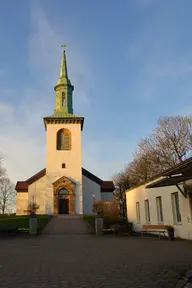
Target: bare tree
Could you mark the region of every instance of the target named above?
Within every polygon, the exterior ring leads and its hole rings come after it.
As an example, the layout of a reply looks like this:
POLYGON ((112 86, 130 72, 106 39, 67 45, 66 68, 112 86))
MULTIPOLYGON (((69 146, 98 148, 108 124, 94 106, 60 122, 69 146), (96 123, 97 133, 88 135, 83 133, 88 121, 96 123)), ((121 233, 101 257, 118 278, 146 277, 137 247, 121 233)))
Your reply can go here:
POLYGON ((177 164, 182 162, 192 155, 192 117, 173 116, 171 117, 163 117, 159 118, 158 122, 158 126, 153 130, 152 134, 139 142, 136 152, 133 155, 133 161, 130 163, 128 165, 123 173, 129 180, 130 185, 133 186, 145 181, 167 169, 172 167, 177 164))
POLYGON ((11 179, 7 178, 4 177, 0 179, 0 213, 4 215, 6 212, 7 211, 14 205, 16 192, 15 193, 14 184, 9 180, 11 179))
POLYGON ((115 185, 115 196, 118 200, 120 208, 120 215, 124 217, 126 216, 126 201, 125 190, 126 190, 131 187, 130 181, 128 175, 127 175, 125 170, 121 171, 123 172, 118 173, 113 176, 113 180, 115 185))
POLYGON ((4 158, 3 154, 0 154, 0 179, 4 176, 5 176, 6 171, 4 167, 3 166, 2 162, 4 158))
POLYGON ((146 138, 140 142, 138 146, 138 150, 141 155, 148 155, 152 161, 158 165, 162 165, 167 168, 169 168, 185 160, 191 155, 192 147, 192 117, 173 116, 171 117, 163 117, 159 118, 157 128, 154 129, 152 135, 146 138))
POLYGON ((144 157, 140 157, 135 159, 126 167, 126 174, 129 175, 131 186, 134 186, 150 178, 152 173, 151 174, 151 169, 149 161, 144 157))

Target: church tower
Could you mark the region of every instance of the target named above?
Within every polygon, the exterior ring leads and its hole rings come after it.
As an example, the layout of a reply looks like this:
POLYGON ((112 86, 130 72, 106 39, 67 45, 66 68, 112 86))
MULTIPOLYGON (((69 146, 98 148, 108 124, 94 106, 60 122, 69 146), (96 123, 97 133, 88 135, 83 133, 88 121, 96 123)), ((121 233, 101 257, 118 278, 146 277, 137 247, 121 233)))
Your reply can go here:
MULTIPOLYGON (((68 77, 65 50, 63 49, 62 53, 62 57, 60 71, 60 75, 59 79, 56 84, 54 88, 56 92, 56 104, 54 112, 54 114, 61 115, 67 113, 73 114, 72 99, 72 95, 74 88, 74 86, 72 86, 70 81, 68 77)), ((66 45, 62 45, 63 47, 66 45)))
POLYGON ((51 199, 48 205, 52 204, 53 214, 59 214, 59 205, 62 201, 59 202, 59 196, 69 200, 69 214, 83 214, 82 177, 82 157, 81 136, 81 132, 83 129, 84 118, 76 116, 73 112, 73 92, 74 88, 68 77, 67 68, 66 56, 64 48, 67 45, 62 45, 63 47, 59 78, 54 88, 55 92, 55 105, 54 114, 44 118, 44 122, 46 131, 46 187, 45 191, 47 199, 51 199), (60 191, 62 191, 63 195, 59 195, 60 191))

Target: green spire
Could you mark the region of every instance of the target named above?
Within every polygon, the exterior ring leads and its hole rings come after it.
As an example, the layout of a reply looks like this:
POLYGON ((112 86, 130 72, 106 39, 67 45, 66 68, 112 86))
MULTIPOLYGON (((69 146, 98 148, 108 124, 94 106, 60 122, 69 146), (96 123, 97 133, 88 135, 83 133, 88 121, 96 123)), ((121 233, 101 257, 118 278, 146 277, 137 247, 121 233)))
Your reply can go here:
POLYGON ((62 56, 60 68, 60 75, 59 80, 58 80, 56 85, 62 84, 66 84, 69 80, 70 83, 70 80, 68 78, 67 68, 66 57, 64 47, 66 47, 66 44, 62 44, 61 46, 63 47, 62 52, 62 56))
POLYGON ((60 79, 67 78, 68 78, 67 69, 66 58, 65 54, 65 50, 63 49, 62 53, 62 57, 60 71, 60 79))
POLYGON ((56 104, 54 112, 54 114, 58 114, 69 113, 73 114, 72 99, 72 93, 74 89, 74 88, 71 84, 70 80, 68 78, 67 67, 66 56, 64 48, 67 45, 63 44, 61 46, 63 47, 62 52, 62 56, 60 70, 60 76, 54 88, 56 92, 56 104))

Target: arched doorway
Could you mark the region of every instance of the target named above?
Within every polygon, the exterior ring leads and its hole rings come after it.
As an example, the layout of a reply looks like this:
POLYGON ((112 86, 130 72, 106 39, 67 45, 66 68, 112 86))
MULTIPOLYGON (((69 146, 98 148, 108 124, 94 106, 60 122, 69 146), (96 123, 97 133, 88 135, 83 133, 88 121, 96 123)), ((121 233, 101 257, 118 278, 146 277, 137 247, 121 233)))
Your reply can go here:
POLYGON ((58 181, 53 182, 53 213, 56 214, 67 214, 74 215, 75 213, 75 182, 74 182, 70 179, 64 176, 63 176, 57 180, 58 181), (65 199, 67 200, 69 201, 65 201, 65 199))
POLYGON ((69 193, 67 189, 63 188, 61 188, 58 193, 58 213, 61 214, 69 214, 69 201, 68 197, 69 193))

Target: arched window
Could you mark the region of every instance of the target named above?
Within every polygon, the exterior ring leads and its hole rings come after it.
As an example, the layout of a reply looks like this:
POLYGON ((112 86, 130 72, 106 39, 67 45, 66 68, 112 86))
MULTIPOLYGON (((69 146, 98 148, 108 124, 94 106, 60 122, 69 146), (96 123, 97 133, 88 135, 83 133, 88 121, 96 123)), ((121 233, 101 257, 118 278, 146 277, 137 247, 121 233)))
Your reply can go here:
POLYGON ((71 150, 71 132, 67 129, 60 129, 57 133, 57 150, 71 150))
POLYGON ((58 198, 61 199, 65 196, 63 195, 69 195, 68 189, 67 191, 65 188, 63 188, 59 191, 58 196, 58 198))

